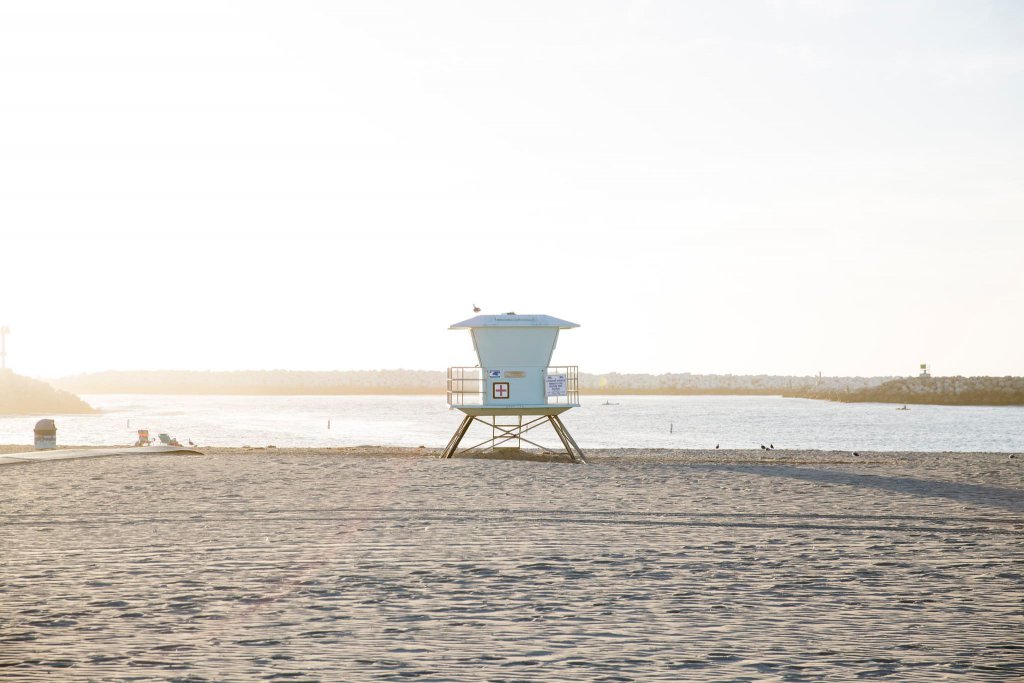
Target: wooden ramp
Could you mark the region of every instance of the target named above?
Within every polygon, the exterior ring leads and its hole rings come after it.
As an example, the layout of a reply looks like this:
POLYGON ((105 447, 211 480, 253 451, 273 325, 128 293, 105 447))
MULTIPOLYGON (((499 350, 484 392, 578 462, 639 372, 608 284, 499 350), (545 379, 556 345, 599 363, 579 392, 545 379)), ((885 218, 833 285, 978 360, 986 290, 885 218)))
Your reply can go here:
POLYGON ((113 448, 81 449, 65 449, 34 451, 6 454, 0 454, 0 466, 12 464, 34 462, 128 455, 149 454, 202 454, 200 451, 185 447, 160 445, 156 446, 113 448))

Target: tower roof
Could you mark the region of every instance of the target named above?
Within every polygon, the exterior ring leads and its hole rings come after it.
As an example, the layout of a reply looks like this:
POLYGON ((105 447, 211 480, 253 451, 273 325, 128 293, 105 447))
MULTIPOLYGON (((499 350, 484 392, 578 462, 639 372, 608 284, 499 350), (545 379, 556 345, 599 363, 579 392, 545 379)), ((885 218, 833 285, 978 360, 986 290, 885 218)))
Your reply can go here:
POLYGON ((449 329, 453 330, 492 327, 556 327, 562 329, 569 329, 579 327, 578 324, 547 315, 537 314, 520 315, 513 313, 496 315, 480 315, 451 325, 449 329))

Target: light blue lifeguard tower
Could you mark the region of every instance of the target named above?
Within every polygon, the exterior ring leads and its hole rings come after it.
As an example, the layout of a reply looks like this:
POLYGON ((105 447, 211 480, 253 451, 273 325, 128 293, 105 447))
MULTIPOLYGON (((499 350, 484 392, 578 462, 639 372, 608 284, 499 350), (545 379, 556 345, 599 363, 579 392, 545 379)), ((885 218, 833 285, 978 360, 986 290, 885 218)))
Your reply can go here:
POLYGON ((578 405, 578 368, 574 366, 551 366, 550 362, 560 330, 575 328, 577 324, 546 315, 520 315, 508 313, 499 315, 480 315, 451 325, 449 329, 470 331, 479 364, 475 367, 452 367, 448 369, 447 398, 449 407, 462 411, 466 415, 443 452, 441 458, 450 458, 457 454, 488 452, 504 448, 519 448, 523 442, 544 450, 548 449, 524 437, 526 433, 546 423, 552 426, 571 461, 586 463, 583 453, 558 416, 578 405), (474 421, 484 424, 491 430, 491 438, 461 451, 457 449, 474 421))

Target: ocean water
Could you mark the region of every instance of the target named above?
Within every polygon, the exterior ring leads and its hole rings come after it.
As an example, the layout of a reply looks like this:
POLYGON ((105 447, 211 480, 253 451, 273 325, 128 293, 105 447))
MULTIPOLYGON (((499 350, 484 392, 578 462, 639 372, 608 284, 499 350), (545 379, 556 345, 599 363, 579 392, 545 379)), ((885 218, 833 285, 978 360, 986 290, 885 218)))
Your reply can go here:
MULTIPOLYGON (((1024 452, 1024 407, 964 407, 913 405, 905 412, 890 404, 847 404, 766 396, 584 396, 582 408, 569 411, 562 419, 583 448, 710 448, 719 443, 723 449, 756 448, 763 444, 783 449, 858 450, 891 451, 1024 452)), ((111 445, 132 443, 138 428, 149 428, 152 437, 161 432, 202 445, 304 447, 379 445, 443 447, 459 423, 462 414, 448 409, 442 396, 193 396, 171 395, 87 395, 82 398, 104 412, 93 416, 0 417, 0 444, 31 443, 33 425, 38 417, 56 417, 60 445, 111 445)), ((534 431, 540 444, 555 446, 558 440, 548 429, 534 431)))

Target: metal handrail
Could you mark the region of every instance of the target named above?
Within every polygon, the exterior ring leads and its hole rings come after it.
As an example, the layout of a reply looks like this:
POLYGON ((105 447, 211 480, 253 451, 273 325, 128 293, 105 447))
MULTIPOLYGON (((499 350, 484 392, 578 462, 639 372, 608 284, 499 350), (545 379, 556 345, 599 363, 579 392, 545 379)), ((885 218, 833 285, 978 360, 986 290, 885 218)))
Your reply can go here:
MULTIPOLYGON (((454 366, 447 369, 447 402, 449 406, 475 406, 484 404, 485 376, 485 369, 478 366, 454 366)), ((546 404, 551 405, 579 405, 579 375, 578 366, 546 366, 541 377, 551 374, 566 374, 566 396, 546 397, 546 404)))
POLYGON ((566 374, 566 396, 562 397, 547 397, 547 403, 550 405, 579 405, 579 377, 578 366, 548 366, 545 371, 545 375, 558 374, 566 374))
POLYGON ((449 406, 462 405, 483 405, 484 382, 483 369, 479 367, 454 366, 448 368, 447 379, 447 402, 449 406), (467 396, 476 396, 479 400, 471 401, 466 401, 467 396), (467 373, 475 373, 477 377, 467 376, 467 373), (470 390, 467 390, 467 383, 469 383, 470 390))

